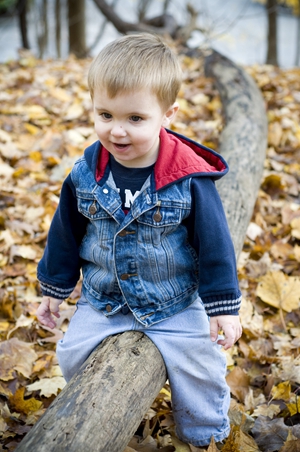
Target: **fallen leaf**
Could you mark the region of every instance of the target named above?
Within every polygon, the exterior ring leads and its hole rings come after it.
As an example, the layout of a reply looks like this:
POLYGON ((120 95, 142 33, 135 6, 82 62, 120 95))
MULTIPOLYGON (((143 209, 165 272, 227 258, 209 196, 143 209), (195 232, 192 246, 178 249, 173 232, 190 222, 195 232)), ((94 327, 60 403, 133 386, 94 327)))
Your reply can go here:
POLYGON ((228 384, 233 395, 235 395, 240 402, 243 402, 247 393, 249 392, 249 385, 250 379, 248 375, 247 375, 245 371, 239 367, 235 367, 227 376, 226 378, 227 384, 228 384))
POLYGON ((256 442, 263 452, 274 452, 279 450, 283 445, 288 436, 289 428, 284 424, 284 420, 282 418, 276 419, 271 420, 269 417, 259 416, 256 420, 252 433, 256 442))
POLYGON ((281 400, 288 401, 290 400, 291 392, 291 385, 289 381, 287 381, 285 382, 279 383, 278 385, 273 387, 271 391, 272 399, 275 400, 281 400))
POLYGON ((19 256, 24 258, 25 259, 33 260, 37 257, 37 253, 35 249, 33 249, 33 247, 29 245, 13 245, 11 248, 11 252, 10 256, 12 260, 15 256, 19 256))
POLYGON ((263 332, 263 316, 258 313, 253 305, 250 300, 242 298, 241 308, 239 314, 244 333, 249 336, 256 337, 261 336, 263 332))
POLYGON ((272 272, 269 272, 264 276, 260 280, 256 293, 264 302, 276 308, 281 308, 288 312, 299 308, 300 300, 300 278, 286 276, 282 271, 276 271, 272 272))
POLYGON ((268 417, 271 419, 272 419, 277 415, 279 414, 281 410, 279 405, 276 405, 271 403, 269 404, 263 404, 256 407, 253 412, 252 415, 255 417, 261 416, 268 417))
POLYGON ((295 218, 291 221, 292 233, 291 231, 292 236, 298 239, 300 239, 300 218, 295 218))
POLYGON ((222 452, 260 452, 260 450, 252 437, 242 431, 239 426, 232 426, 229 436, 226 441, 224 446, 222 448, 222 452))
POLYGON ((57 395, 59 390, 63 389, 66 384, 65 378, 57 376, 59 377, 48 378, 44 378, 39 380, 31 384, 26 386, 27 390, 31 392, 34 391, 40 390, 41 392, 40 391, 41 396, 50 397, 53 395, 57 395))
POLYGON ((16 338, 13 338, 6 341, 0 342, 0 354, 1 360, 0 375, 0 379, 4 381, 12 380, 16 376, 15 372, 21 373, 24 377, 29 378, 31 375, 34 362, 37 360, 38 356, 34 350, 32 344, 25 342, 23 342, 16 338))
POLYGON ((25 388, 23 387, 17 390, 15 394, 10 397, 9 401, 14 410, 26 414, 39 410, 42 407, 43 403, 34 398, 24 399, 24 396, 25 388))

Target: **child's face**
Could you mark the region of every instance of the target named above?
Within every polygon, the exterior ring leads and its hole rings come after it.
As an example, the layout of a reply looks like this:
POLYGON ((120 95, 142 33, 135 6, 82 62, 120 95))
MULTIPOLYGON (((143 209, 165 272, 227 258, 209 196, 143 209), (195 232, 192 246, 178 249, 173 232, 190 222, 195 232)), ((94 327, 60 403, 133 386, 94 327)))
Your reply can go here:
POLYGON ((171 121, 178 109, 177 103, 165 111, 158 101, 157 96, 147 89, 129 93, 122 93, 118 94, 113 98, 108 97, 107 93, 98 89, 95 91, 93 100, 95 120, 95 130, 101 143, 114 157, 121 164, 128 167, 144 167, 149 166, 155 162, 157 158, 159 149, 159 136, 161 127, 167 127, 171 121))

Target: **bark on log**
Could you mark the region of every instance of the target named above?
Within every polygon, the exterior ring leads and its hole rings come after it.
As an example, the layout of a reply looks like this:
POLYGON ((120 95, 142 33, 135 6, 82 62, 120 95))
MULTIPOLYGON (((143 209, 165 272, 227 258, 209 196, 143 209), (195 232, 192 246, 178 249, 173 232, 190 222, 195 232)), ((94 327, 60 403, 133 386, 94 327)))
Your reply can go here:
POLYGON ((122 452, 134 434, 144 415, 166 381, 166 372, 164 363, 159 351, 150 340, 141 332, 126 332, 108 338, 95 350, 77 373, 49 407, 44 415, 26 436, 15 451, 62 452, 122 452))
MULTIPOLYGON (((166 371, 161 355, 153 343, 140 332, 127 332, 122 334, 106 339, 87 360, 78 372, 54 401, 43 416, 26 436, 16 450, 18 452, 31 452, 35 449, 39 452, 76 452, 80 450, 87 452, 120 452, 125 449, 147 410, 166 380, 166 371)), ((231 170, 218 186, 224 205, 237 255, 241 250, 246 230, 251 216, 261 177, 265 153, 267 130, 267 123, 264 106, 259 90, 247 74, 227 59, 214 53, 206 61, 207 74, 214 77, 221 95, 227 122, 221 137, 220 151, 229 162, 231 170)))
POLYGON ((267 121, 265 105, 261 94, 254 81, 245 71, 217 52, 213 52, 206 60, 205 65, 206 75, 214 78, 217 87, 220 94, 225 114, 226 124, 220 137, 219 153, 228 161, 230 172, 216 184, 223 203, 236 252, 237 258, 242 250, 247 228, 251 219, 254 206, 261 181, 267 143, 267 121))

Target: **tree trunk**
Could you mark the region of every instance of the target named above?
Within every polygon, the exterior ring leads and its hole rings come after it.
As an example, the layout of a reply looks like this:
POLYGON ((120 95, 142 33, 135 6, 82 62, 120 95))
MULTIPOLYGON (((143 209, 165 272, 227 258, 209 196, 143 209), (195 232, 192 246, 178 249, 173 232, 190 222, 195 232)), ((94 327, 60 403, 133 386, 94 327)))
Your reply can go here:
POLYGON ((299 66, 300 64, 300 0, 298 0, 298 5, 297 24, 297 32, 296 51, 295 62, 295 66, 299 66))
MULTIPOLYGON (((87 452, 122 452, 125 448, 166 379, 166 371, 161 355, 153 343, 140 332, 126 332, 119 335, 107 338, 92 354, 17 448, 15 452, 30 452, 36 450, 40 452, 76 452, 80 450, 87 452)), ((214 77, 222 97, 227 123, 221 137, 221 149, 231 166, 231 170, 218 187, 223 200, 237 256, 241 250, 246 230, 251 216, 261 177, 266 147, 267 125, 264 105, 259 91, 251 78, 241 69, 217 53, 213 53, 207 60, 206 65, 207 74, 214 77)))
POLYGON ((42 2, 39 13, 39 23, 40 25, 37 38, 39 50, 39 58, 43 58, 48 42, 48 1, 46 0, 42 0, 42 2))
POLYGON ((20 34, 21 33, 22 46, 25 50, 30 48, 27 30, 28 32, 27 21, 27 0, 18 0, 17 7, 18 11, 19 23, 20 34))
POLYGON ((56 49, 57 57, 60 58, 61 56, 61 46, 60 48, 61 42, 61 4, 60 0, 55 0, 55 37, 56 49))
POLYGON ((267 60, 267 64, 278 65, 277 54, 277 0, 267 0, 268 27, 268 37, 267 60))
POLYGON ((68 0, 68 17, 69 39, 69 53, 73 54, 79 58, 83 58, 86 54, 85 24, 85 0, 68 0))

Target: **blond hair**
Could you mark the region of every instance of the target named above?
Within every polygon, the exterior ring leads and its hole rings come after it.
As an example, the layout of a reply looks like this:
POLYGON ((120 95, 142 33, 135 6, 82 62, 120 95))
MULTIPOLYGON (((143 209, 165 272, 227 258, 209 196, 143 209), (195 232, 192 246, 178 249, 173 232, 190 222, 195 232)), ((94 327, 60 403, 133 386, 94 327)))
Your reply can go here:
POLYGON ((182 72, 177 57, 173 52, 157 35, 146 34, 135 34, 124 36, 110 43, 104 47, 93 61, 90 67, 88 75, 88 85, 92 99, 96 89, 105 89, 109 97, 113 98, 120 92, 130 92, 141 89, 148 88, 156 95, 161 106, 167 109, 175 102, 181 84, 182 72))

